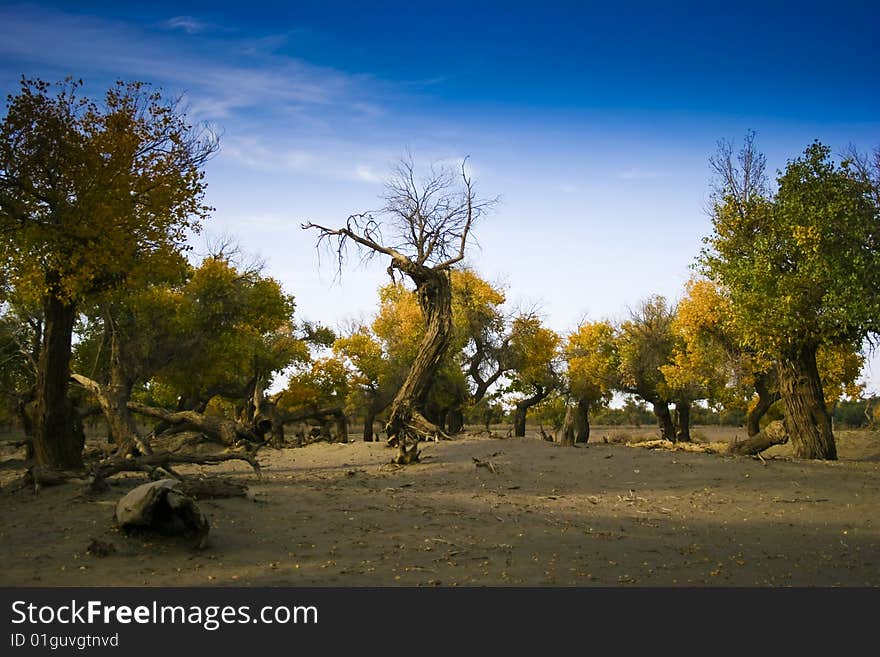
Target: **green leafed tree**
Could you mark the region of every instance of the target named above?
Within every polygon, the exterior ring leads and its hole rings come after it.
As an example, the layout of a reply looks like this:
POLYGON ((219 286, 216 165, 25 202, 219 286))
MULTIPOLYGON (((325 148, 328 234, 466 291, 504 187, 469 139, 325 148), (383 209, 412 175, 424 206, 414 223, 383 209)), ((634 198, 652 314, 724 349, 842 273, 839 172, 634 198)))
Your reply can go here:
POLYGON ((756 149, 752 134, 735 157, 729 144, 723 144, 712 162, 718 180, 712 216, 714 230, 700 258, 703 269, 729 296, 737 328, 746 347, 776 363, 787 428, 798 458, 836 459, 837 453, 817 359, 820 347, 857 345, 880 328, 880 203, 877 172, 868 160, 836 162, 827 146, 814 141, 799 158, 790 161, 777 177, 778 189, 771 194, 763 174, 764 160, 756 149))
POLYGON ((645 300, 632 310, 629 318, 620 325, 618 333, 618 371, 617 388, 622 392, 635 395, 651 404, 663 439, 673 441, 677 439, 675 426, 669 407, 674 401, 675 390, 665 378, 662 367, 671 362, 677 339, 674 329, 675 311, 662 296, 655 295, 645 300))
MULTIPOLYGON (((222 398, 237 411, 234 418, 255 435, 262 437, 259 418, 263 395, 274 375, 293 363, 309 360, 308 348, 297 334, 293 323, 294 301, 274 279, 262 275, 259 266, 241 266, 221 256, 210 256, 195 268, 181 262, 177 277, 104 296, 85 313, 88 321, 75 350, 76 381, 87 388, 102 408, 112 439, 125 454, 136 444, 142 452, 149 447, 142 442, 128 407, 133 396, 181 412, 204 413, 212 398, 222 398)), ((273 433, 281 428, 272 426, 273 433)))

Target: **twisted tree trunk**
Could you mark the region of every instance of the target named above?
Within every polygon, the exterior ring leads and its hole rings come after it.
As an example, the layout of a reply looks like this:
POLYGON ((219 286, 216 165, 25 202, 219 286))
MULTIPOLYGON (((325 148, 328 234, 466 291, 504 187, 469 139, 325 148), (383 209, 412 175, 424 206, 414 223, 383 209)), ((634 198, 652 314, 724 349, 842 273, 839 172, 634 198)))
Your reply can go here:
POLYGON ((416 290, 425 321, 425 331, 416 356, 406 376, 391 405, 386 431, 390 441, 396 439, 398 451, 395 461, 400 465, 419 461, 417 443, 420 437, 439 433, 439 429, 422 416, 420 409, 429 391, 432 380, 439 368, 449 343, 452 320, 452 298, 450 278, 446 270, 439 271, 413 263, 409 260, 394 263, 416 283, 416 290), (409 440, 415 444, 410 448, 406 447, 409 440))
POLYGON ((786 425, 797 458, 837 460, 837 453, 830 418, 825 405, 824 395, 816 362, 816 348, 808 347, 793 355, 780 361, 778 368, 779 374, 780 392, 785 409, 786 425))
POLYGON ((246 401, 245 414, 246 412, 245 426, 251 426, 253 431, 262 439, 266 440, 268 434, 268 442, 274 447, 279 448, 283 446, 285 438, 283 418, 274 401, 265 397, 265 390, 267 386, 266 376, 256 375, 248 388, 251 393, 246 401))
POLYGON ((109 381, 105 386, 79 374, 72 374, 71 378, 91 392, 100 406, 108 426, 111 440, 117 447, 117 455, 124 456, 130 454, 137 448, 140 453, 148 455, 152 453, 149 445, 140 435, 133 417, 127 405, 130 400, 133 384, 129 375, 124 352, 125 348, 113 318, 108 311, 105 315, 105 325, 110 338, 109 381))
POLYGON ((748 411, 746 422, 746 428, 748 436, 756 436, 760 431, 760 421, 774 403, 781 398, 776 373, 771 371, 760 375, 756 377, 754 386, 758 397, 754 407, 748 411))
POLYGON ((543 400, 549 393, 549 388, 539 385, 535 385, 535 394, 528 398, 522 400, 516 404, 514 414, 514 436, 519 437, 524 437, 526 430, 526 418, 528 409, 534 406, 543 400))

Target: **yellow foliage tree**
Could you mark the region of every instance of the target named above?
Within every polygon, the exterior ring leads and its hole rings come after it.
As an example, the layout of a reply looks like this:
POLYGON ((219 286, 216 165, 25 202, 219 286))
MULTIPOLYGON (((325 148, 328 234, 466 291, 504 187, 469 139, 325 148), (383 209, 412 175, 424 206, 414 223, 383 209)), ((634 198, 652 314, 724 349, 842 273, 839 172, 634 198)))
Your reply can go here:
POLYGON ((576 442, 587 442, 590 434, 589 412, 609 403, 613 395, 617 371, 619 365, 615 329, 608 321, 582 323, 577 330, 567 336, 564 352, 567 368, 569 391, 574 400, 577 416, 574 421, 575 433, 572 439, 576 442))
POLYGON ((135 264, 167 252, 181 249, 189 231, 196 228, 211 210, 202 203, 205 187, 202 166, 218 145, 213 135, 188 125, 176 102, 168 102, 141 83, 118 83, 109 89, 100 103, 78 96, 81 83, 69 80, 54 87, 41 80, 22 79, 18 94, 10 96, 7 113, 0 126, 0 233, 0 271, 15 287, 31 287, 42 297, 44 330, 37 375, 34 444, 36 460, 41 464, 69 468, 82 467, 82 445, 73 432, 75 414, 68 398, 72 333, 79 305, 92 294, 119 286, 127 279, 135 264))

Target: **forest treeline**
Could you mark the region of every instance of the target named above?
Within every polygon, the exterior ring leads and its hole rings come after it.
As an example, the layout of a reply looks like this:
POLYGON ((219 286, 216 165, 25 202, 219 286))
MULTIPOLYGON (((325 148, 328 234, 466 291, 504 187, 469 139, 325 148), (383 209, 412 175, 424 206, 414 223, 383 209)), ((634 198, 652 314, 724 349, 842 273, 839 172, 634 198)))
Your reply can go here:
POLYGON ((118 455, 150 455, 155 437, 187 428, 231 447, 300 444, 312 434, 347 441, 353 421, 364 441, 380 437, 397 446, 397 463, 418 461, 418 440, 460 432, 465 424, 511 423, 513 436, 524 436, 528 416, 555 427, 566 445, 589 440, 591 423, 656 423, 662 439, 687 442, 693 422, 740 423, 755 437, 770 419, 781 419, 798 457, 836 459, 833 424, 874 424, 879 408, 858 383, 866 345, 880 333, 880 150, 865 155, 853 149, 837 158, 820 142, 811 143, 771 181, 751 132, 739 148, 722 142, 712 158, 712 230, 678 302, 648 294, 620 320, 594 319, 560 335, 535 310, 509 307, 508 292, 465 265, 472 228, 494 210, 494 200, 480 197, 466 167, 434 166, 424 175, 407 159, 390 173, 379 211, 352 214, 337 226, 302 225, 306 232, 278 239, 316 239, 346 259, 352 250, 388 262, 389 282, 378 290, 376 311, 369 320, 334 329, 299 317, 293 297, 260 263, 249 262, 232 241, 216 245, 198 262, 187 245, 214 211, 205 204, 205 164, 220 148, 215 132, 188 122, 180 105, 141 83, 117 83, 99 101, 83 97, 81 83, 23 79, 0 125, 0 421, 21 425, 36 464, 67 469, 83 468, 84 422, 101 417, 118 455))

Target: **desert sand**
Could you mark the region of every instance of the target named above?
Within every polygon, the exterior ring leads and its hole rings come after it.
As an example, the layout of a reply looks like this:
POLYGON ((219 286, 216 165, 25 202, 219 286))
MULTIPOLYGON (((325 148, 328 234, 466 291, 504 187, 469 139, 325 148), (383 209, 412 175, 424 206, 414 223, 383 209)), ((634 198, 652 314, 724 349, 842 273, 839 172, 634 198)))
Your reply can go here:
MULTIPOLYGON (((596 428, 588 446, 566 447, 539 439, 533 429, 525 439, 471 434, 422 446, 422 463, 400 468, 390 464, 391 450, 382 443, 314 444, 301 448, 259 450, 263 476, 257 476, 246 463, 230 462, 215 466, 180 466, 181 473, 222 475, 248 484, 248 497, 199 500, 212 525, 208 547, 198 550, 185 538, 121 532, 113 520, 114 505, 127 491, 149 479, 143 474, 116 475, 109 490, 93 494, 77 483, 13 491, 11 483, 22 474, 21 454, 7 447, 0 477, 0 547, 3 557, 0 586, 551 586, 880 586, 880 433, 838 430, 839 462, 794 461, 789 446, 774 447, 759 458, 631 446, 625 442, 652 437, 652 430, 596 428), (104 557, 87 549, 93 539, 113 547, 104 557)), ((712 441, 729 440, 743 430, 714 431, 712 441)))

